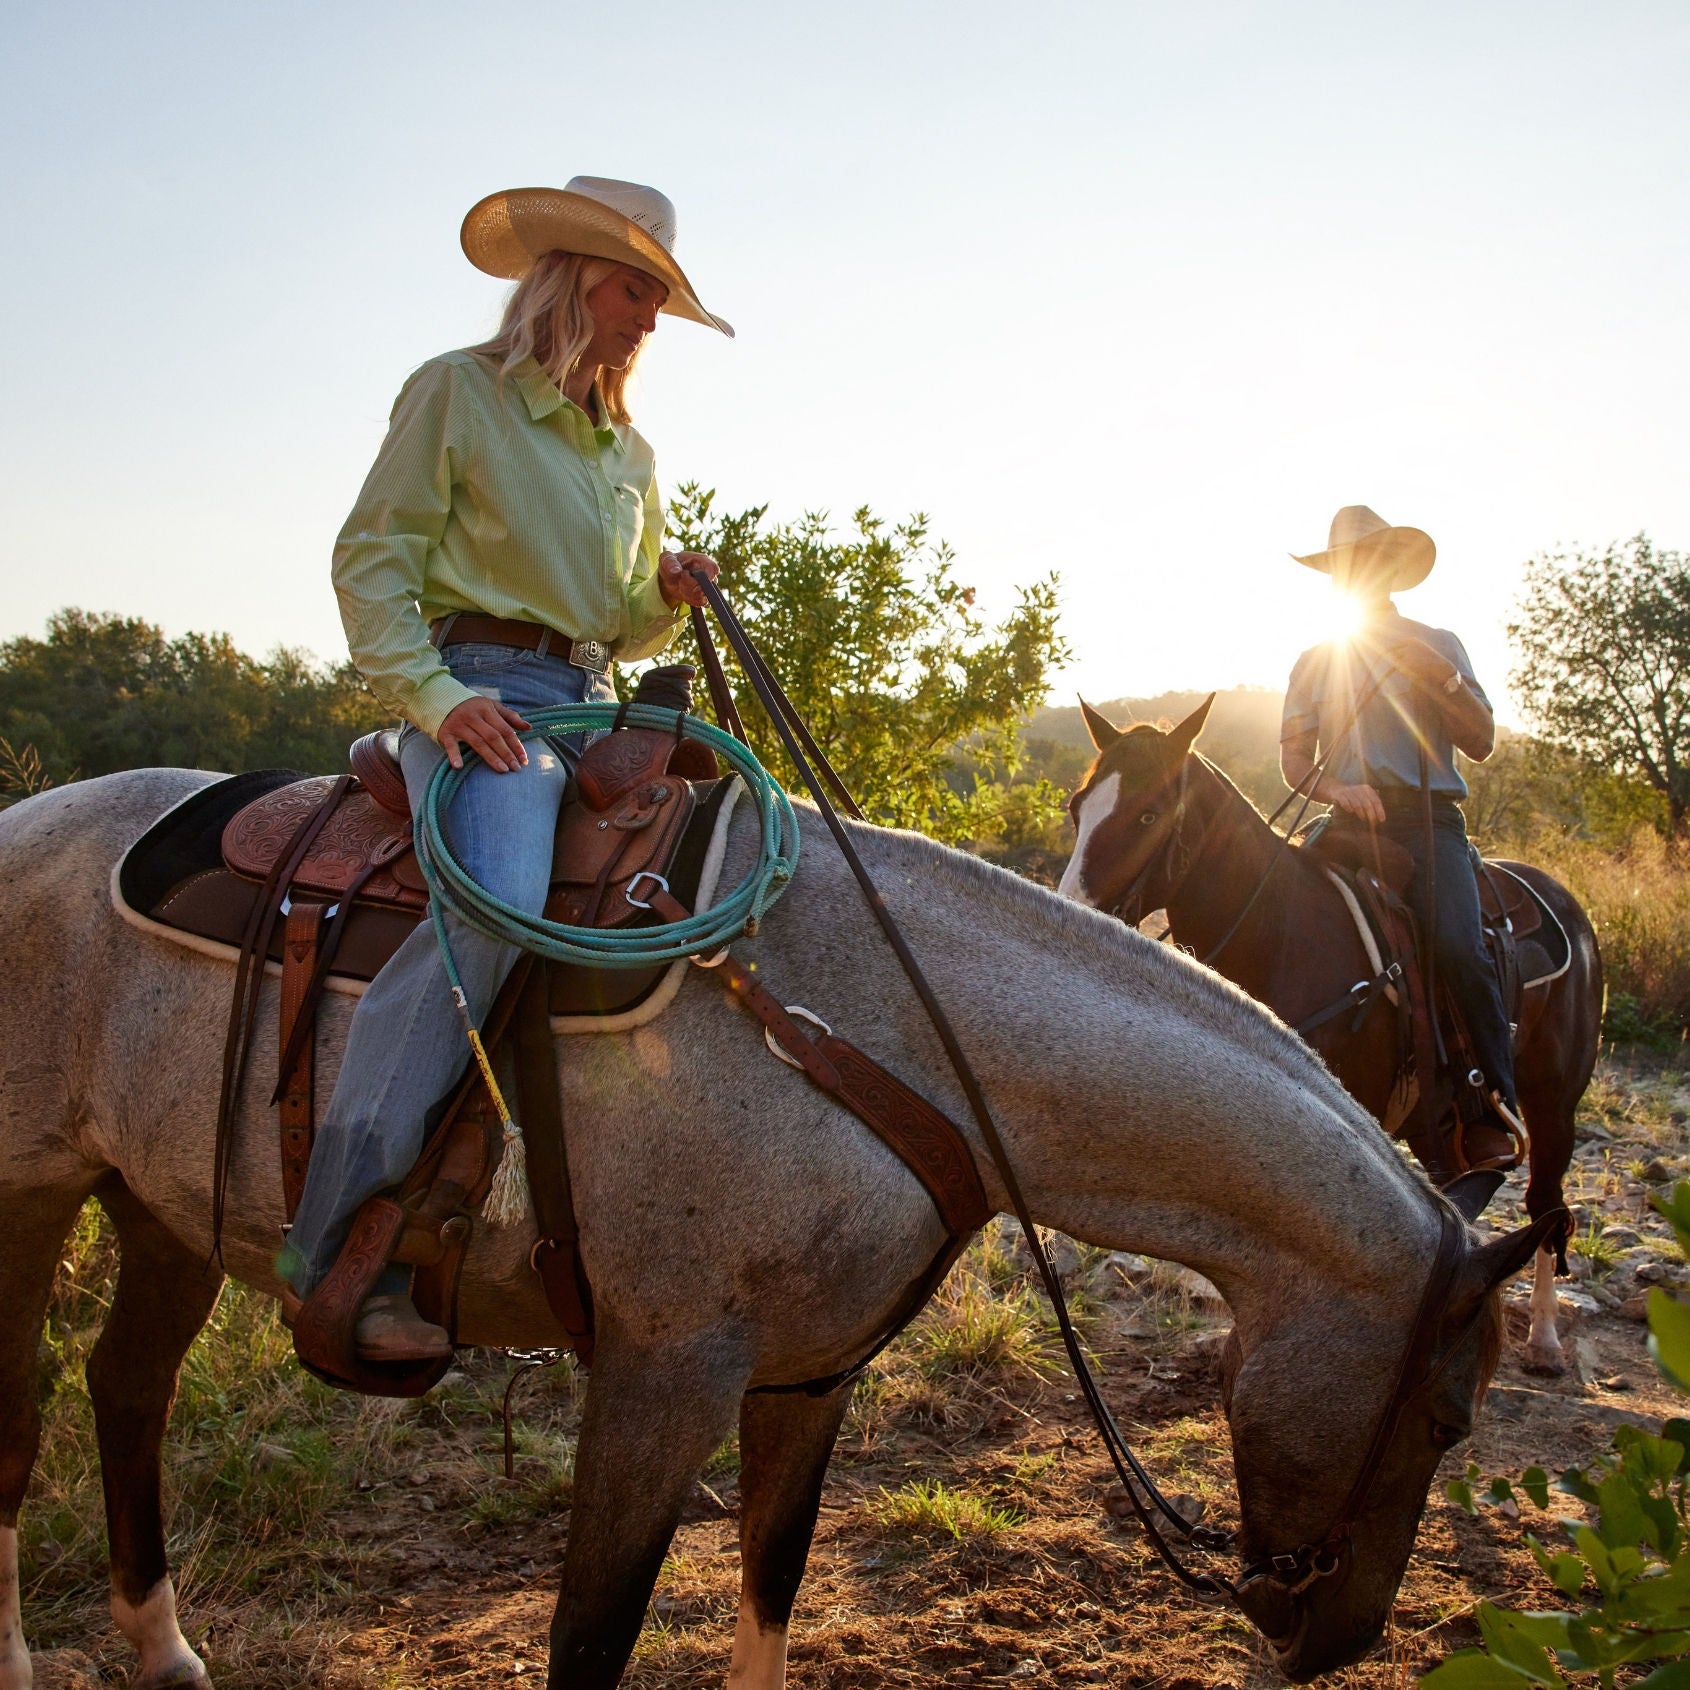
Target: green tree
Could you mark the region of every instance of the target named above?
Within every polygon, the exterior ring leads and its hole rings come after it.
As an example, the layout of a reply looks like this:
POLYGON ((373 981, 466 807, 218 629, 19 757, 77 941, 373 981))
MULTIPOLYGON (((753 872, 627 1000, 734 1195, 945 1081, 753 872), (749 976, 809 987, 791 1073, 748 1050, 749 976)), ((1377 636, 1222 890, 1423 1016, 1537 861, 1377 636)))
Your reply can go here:
MULTIPOLYGON (((990 629, 974 609, 975 590, 957 582, 951 550, 931 540, 924 516, 891 526, 862 508, 842 538, 819 513, 786 525, 765 523, 766 507, 718 516, 713 494, 688 483, 679 489, 669 513, 678 543, 712 552, 721 563, 721 586, 813 733, 872 820, 915 828, 952 843, 1037 831, 1039 816, 1056 814, 1064 796, 1048 784, 1008 805, 985 772, 960 792, 946 778, 960 757, 1015 773, 1020 763, 1020 725, 1045 696, 1051 673, 1068 655, 1057 627, 1057 579, 1052 573, 1020 589, 1018 603, 1005 619, 990 629)), ((758 754, 778 771, 785 761, 777 739, 731 655, 723 651, 736 701, 758 754)))
POLYGON ((1658 550, 1644 534, 1601 552, 1545 553, 1529 561, 1517 617, 1507 628, 1520 657, 1511 682, 1525 711, 1548 741, 1611 771, 1634 770, 1664 799, 1669 834, 1680 835, 1690 808, 1690 562, 1682 554, 1658 550))
POLYGON ((281 647, 264 663, 241 653, 226 635, 190 633, 170 641, 158 627, 138 618, 66 609, 50 619, 45 639, 25 637, 0 643, 0 740, 37 759, 38 783, 46 784, 144 766, 179 766, 226 770, 281 766, 328 773, 344 767, 346 749, 352 738, 387 719, 350 664, 328 667, 281 647))

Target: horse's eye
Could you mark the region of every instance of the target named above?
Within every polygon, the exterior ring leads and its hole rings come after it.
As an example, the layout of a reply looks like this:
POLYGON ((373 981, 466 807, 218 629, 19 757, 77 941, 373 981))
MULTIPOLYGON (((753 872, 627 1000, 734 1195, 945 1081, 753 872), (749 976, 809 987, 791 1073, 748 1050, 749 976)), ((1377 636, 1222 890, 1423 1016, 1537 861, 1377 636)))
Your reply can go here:
POLYGON ((1434 1422, 1431 1433, 1434 1444, 1441 1449, 1448 1449, 1464 1440, 1469 1434, 1468 1429, 1445 1422, 1434 1422))
POLYGON ((1147 827, 1155 824, 1158 819, 1158 813, 1152 810, 1147 810, 1141 814, 1139 819, 1141 825, 1147 827))

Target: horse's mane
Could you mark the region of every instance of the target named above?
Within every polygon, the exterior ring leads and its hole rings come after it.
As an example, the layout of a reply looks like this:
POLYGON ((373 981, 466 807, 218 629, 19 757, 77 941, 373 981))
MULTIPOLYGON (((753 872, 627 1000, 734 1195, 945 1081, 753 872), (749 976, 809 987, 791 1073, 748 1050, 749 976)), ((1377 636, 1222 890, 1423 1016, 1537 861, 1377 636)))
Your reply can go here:
POLYGON ((1054 957, 1088 955, 1106 968, 1115 963, 1138 984, 1194 1010, 1218 1012, 1228 1035, 1300 1080, 1351 1127, 1384 1145, 1378 1128, 1304 1041, 1249 995, 1173 947, 1152 941, 1113 917, 1069 899, 983 859, 908 831, 871 829, 875 855, 884 857, 890 875, 895 870, 919 884, 942 880, 969 903, 992 900, 994 921, 1012 921, 1035 947, 1054 957))

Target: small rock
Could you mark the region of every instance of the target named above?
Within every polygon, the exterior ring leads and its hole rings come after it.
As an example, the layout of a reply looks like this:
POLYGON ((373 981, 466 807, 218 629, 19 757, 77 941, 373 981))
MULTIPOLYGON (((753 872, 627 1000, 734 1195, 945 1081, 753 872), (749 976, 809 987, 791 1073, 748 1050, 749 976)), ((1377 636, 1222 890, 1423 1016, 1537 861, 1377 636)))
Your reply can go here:
POLYGON ((1640 1235, 1630 1227, 1618 1225, 1609 1225, 1603 1231, 1601 1235, 1604 1242, 1622 1250, 1633 1247, 1641 1243, 1640 1235))
POLYGON ((1632 1387, 1629 1379, 1622 1375, 1618 1374, 1596 1380, 1597 1385, 1602 1389, 1617 1392, 1631 1391, 1632 1387))
POLYGON ((1168 1264, 1169 1289, 1188 1298, 1193 1307, 1209 1310, 1225 1310, 1225 1299, 1211 1282, 1191 1268, 1175 1264, 1168 1264))
POLYGON ((1621 1317, 1630 1321, 1643 1322, 1647 1320, 1648 1312, 1648 1301, 1645 1295, 1640 1294, 1627 1298, 1620 1306, 1618 1312, 1621 1317))
POLYGON ((254 1470, 262 1472, 298 1464, 297 1454, 283 1446, 267 1443, 260 1443, 253 1457, 252 1464, 254 1470))
POLYGON ((1638 1263, 1633 1270, 1636 1281, 1646 1285, 1667 1285, 1680 1282, 1683 1277, 1683 1270, 1680 1266, 1655 1259, 1638 1263))
POLYGON ((1561 1313, 1575 1317, 1588 1317, 1597 1313, 1600 1306, 1596 1300, 1587 1290, 1558 1287, 1558 1305, 1561 1313))
POLYGON ((426 1495, 419 1499, 419 1506, 423 1511, 430 1512, 436 1511, 437 1505, 435 1499, 431 1496, 426 1495))
MULTIPOLYGON (((1113 1518, 1123 1520, 1136 1520, 1137 1516, 1126 1488, 1118 1485, 1107 1490, 1103 1499, 1105 1511, 1113 1518)), ((1190 1524, 1199 1523, 1206 1511, 1206 1505, 1197 1497, 1188 1493, 1178 1493, 1167 1496, 1170 1506, 1190 1524)), ((1160 1511, 1151 1509, 1147 1501, 1146 1506, 1155 1518, 1160 1519, 1160 1511)))
MULTIPOLYGON (((1663 1183, 1673 1179, 1673 1173, 1659 1157, 1650 1159, 1641 1172, 1641 1177, 1646 1181, 1652 1183, 1663 1183)), ((1674 1112, 1674 1124, 1683 1124, 1680 1119, 1681 1112, 1674 1112)))
POLYGON ((1005 1676, 1015 1680, 1039 1676, 1043 1670, 1042 1663, 1035 1658, 1029 1657, 1018 1660, 1005 1676))

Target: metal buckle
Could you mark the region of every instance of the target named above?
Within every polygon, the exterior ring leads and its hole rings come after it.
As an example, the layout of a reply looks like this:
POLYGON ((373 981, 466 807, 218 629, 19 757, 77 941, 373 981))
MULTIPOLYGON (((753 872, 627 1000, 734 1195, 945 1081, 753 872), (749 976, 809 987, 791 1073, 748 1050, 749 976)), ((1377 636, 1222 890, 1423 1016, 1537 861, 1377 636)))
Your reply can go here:
POLYGON ((568 660, 572 665, 597 674, 604 674, 609 670, 611 658, 609 646, 604 642, 594 639, 577 639, 570 642, 568 660))
MULTIPOLYGON (((790 1004, 784 1006, 788 1015, 808 1022, 820 1030, 823 1036, 831 1036, 831 1027, 812 1012, 800 1005, 790 1004)), ((765 1042, 771 1054, 790 1067, 802 1071, 803 1064, 779 1046, 774 1037, 773 1029, 765 1027, 765 1042)))
POLYGON ((625 902, 635 908, 650 910, 652 906, 649 902, 635 895, 634 889, 642 880, 648 880, 653 883, 653 891, 660 890, 668 894, 671 889, 665 877, 648 870, 640 870, 633 876, 623 894, 625 902))

